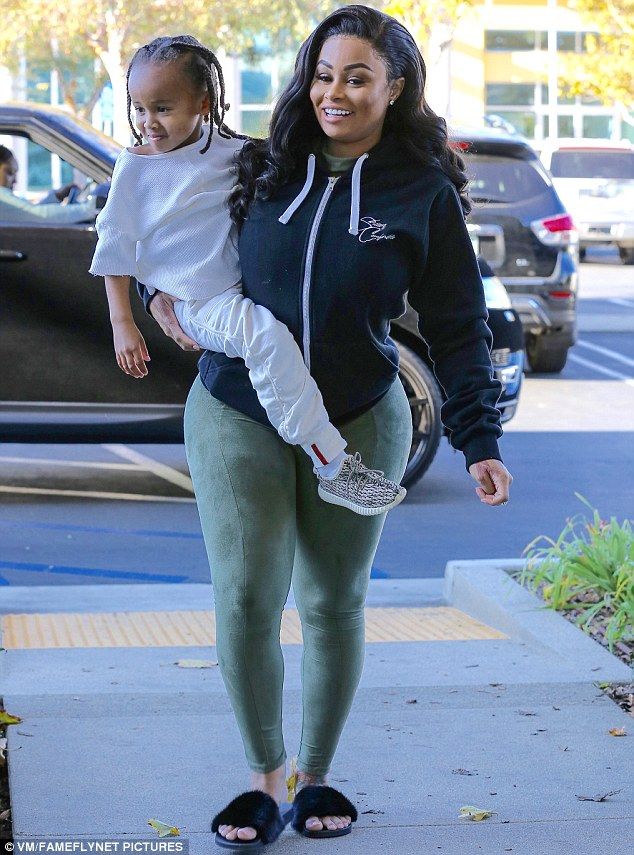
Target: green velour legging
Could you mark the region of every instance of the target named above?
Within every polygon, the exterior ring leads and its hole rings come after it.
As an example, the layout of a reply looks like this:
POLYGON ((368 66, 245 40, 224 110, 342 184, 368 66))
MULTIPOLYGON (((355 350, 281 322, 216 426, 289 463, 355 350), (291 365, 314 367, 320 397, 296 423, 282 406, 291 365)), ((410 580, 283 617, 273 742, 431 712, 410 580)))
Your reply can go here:
MULTIPOLYGON (((280 644, 280 622, 291 581, 302 626, 302 727, 297 767, 316 776, 327 774, 360 679, 364 660, 364 605, 372 564, 386 515, 364 517, 319 499, 311 461, 300 447, 286 444, 271 427, 264 426, 210 396, 198 377, 190 390, 185 412, 185 444, 210 566, 215 601, 217 659, 244 744, 247 761, 253 771, 270 772, 286 761, 282 727, 283 656, 280 644)), ((384 470, 387 477, 401 481, 411 445, 412 425, 408 401, 398 379, 375 406, 340 429, 351 453, 359 450, 367 467, 384 470)))

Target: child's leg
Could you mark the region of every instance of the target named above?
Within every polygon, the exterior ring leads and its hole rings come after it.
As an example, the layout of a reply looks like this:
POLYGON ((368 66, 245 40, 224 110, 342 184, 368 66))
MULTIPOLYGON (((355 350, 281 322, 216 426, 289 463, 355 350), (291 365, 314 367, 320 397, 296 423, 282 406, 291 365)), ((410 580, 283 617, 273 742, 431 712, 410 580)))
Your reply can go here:
POLYGON ((248 369, 251 382, 271 423, 287 443, 301 446, 311 458, 317 472, 331 462, 336 470, 343 461, 346 442, 330 421, 317 385, 307 369, 300 350, 287 327, 276 319, 267 308, 255 303, 241 294, 237 286, 210 300, 204 301, 177 301, 175 311, 182 329, 204 348, 225 353, 228 357, 242 357, 248 369))

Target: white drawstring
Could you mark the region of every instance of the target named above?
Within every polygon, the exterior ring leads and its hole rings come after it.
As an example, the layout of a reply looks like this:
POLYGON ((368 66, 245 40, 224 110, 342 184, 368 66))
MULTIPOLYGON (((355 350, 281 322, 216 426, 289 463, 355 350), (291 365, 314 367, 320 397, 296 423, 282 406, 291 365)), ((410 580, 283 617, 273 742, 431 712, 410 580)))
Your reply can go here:
POLYGON ((360 175, 363 164, 369 155, 365 153, 357 160, 353 169, 352 178, 351 207, 349 233, 353 235, 358 235, 359 231, 360 205, 360 175))
MULTIPOLYGON (((365 152, 356 162, 352 172, 351 189, 351 201, 349 233, 353 235, 358 235, 359 231, 360 207, 360 175, 363 164, 369 155, 365 152)), ((315 154, 309 154, 306 180, 301 191, 279 218, 280 223, 287 224, 308 195, 313 183, 315 171, 315 154)))
POLYGON ((280 217, 278 221, 283 224, 287 224, 295 212, 306 198, 312 186, 315 170, 315 155, 310 153, 308 160, 306 181, 302 189, 298 195, 280 217))

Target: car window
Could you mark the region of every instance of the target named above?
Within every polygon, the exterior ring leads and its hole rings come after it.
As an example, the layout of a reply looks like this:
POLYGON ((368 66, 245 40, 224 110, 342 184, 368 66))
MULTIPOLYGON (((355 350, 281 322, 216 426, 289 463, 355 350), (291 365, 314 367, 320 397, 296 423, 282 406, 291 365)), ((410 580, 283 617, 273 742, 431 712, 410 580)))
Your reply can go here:
POLYGON ((485 155, 467 154, 465 158, 467 174, 470 180, 469 193, 474 201, 507 202, 522 201, 544 193, 548 185, 538 166, 529 161, 495 155, 485 155))
POLYGON ((60 200, 67 196, 70 185, 74 185, 71 199, 92 180, 82 172, 43 146, 21 135, 2 134, 0 143, 11 151, 13 157, 12 162, 17 164, 17 174, 12 167, 10 178, 4 176, 0 182, 0 223, 69 223, 85 221, 95 215, 94 204, 61 204, 60 200))
POLYGON ((550 170, 553 177, 570 178, 627 179, 634 179, 634 152, 620 151, 587 151, 562 150, 552 153, 550 170))

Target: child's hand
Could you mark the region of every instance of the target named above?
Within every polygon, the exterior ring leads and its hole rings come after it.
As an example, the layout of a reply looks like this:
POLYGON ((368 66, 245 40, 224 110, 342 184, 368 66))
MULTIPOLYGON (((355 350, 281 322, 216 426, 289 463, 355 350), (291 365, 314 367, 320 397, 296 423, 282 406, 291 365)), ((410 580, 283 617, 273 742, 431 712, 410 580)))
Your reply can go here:
POLYGON ((149 373, 145 363, 151 360, 143 336, 133 320, 113 323, 113 335, 115 352, 118 365, 126 374, 138 378, 145 377, 149 373))

